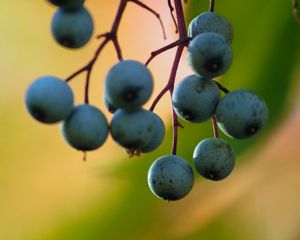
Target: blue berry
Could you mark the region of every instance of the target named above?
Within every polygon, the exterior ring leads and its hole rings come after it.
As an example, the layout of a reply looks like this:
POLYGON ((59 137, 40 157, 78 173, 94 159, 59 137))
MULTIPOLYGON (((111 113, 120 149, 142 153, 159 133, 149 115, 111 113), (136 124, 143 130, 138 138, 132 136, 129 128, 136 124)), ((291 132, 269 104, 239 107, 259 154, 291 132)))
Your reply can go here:
POLYGON ((188 36, 193 38, 194 37, 202 33, 208 32, 212 32, 217 33, 223 36, 229 45, 230 44, 232 43, 233 35, 233 30, 232 26, 228 20, 224 17, 215 12, 204 12, 199 15, 192 20, 189 25, 188 30, 188 36))
POLYGON ((209 32, 200 34, 193 39, 190 43, 188 48, 187 59, 189 64, 195 73, 204 77, 209 78, 213 78, 221 75, 225 73, 230 66, 232 62, 232 51, 230 47, 227 43, 223 36, 219 34, 209 32))
POLYGON ((163 122, 159 116, 152 112, 150 112, 152 116, 153 126, 153 134, 150 141, 144 146, 139 150, 143 153, 147 153, 152 151, 156 149, 160 146, 163 141, 165 134, 165 127, 163 122))
POLYGON ((214 81, 197 75, 190 75, 182 80, 175 88, 173 93, 172 98, 173 105, 177 115, 183 119, 190 122, 196 123, 205 121, 212 117, 215 113, 216 106, 220 98, 220 91, 218 87, 214 81))
POLYGON ((93 33, 94 24, 92 18, 89 13, 83 6, 72 11, 67 11, 69 10, 63 8, 59 8, 53 17, 52 22, 52 32, 53 36, 58 43, 65 47, 70 48, 79 48, 85 45, 90 39, 93 33))
POLYGON ((113 116, 111 123, 111 134, 114 140, 123 147, 130 150, 140 150, 150 142, 155 131, 153 117, 153 113, 146 110, 140 109, 133 110, 131 111, 127 111, 123 109, 118 109, 113 116))
POLYGON ((82 6, 84 2, 84 0, 47 0, 51 3, 59 7, 62 7, 66 9, 70 9, 70 10, 78 8, 82 6))
POLYGON ((182 158, 175 155, 168 155, 159 158, 153 162, 148 172, 148 184, 153 194, 165 200, 178 200, 184 197, 191 191, 194 181, 194 175, 191 167, 187 161, 182 158))
POLYGON ((68 117, 65 121, 63 121, 61 130, 64 138, 67 143, 76 149, 86 151, 94 150, 100 147, 105 141, 109 133, 109 129, 107 121, 103 113, 97 108, 91 105, 86 104, 76 106, 68 117))
POLYGON ((235 161, 235 156, 233 151, 231 147, 228 143, 223 140, 219 138, 210 138, 201 141, 196 147, 193 154, 193 158, 196 170, 202 176, 208 179, 216 181, 221 180, 227 177, 232 171, 234 167, 235 161))
POLYGON ((114 65, 109 71, 106 77, 105 84, 105 93, 108 99, 116 108, 133 109, 138 108, 144 104, 150 97, 152 93, 153 87, 153 81, 151 73, 145 65, 137 61, 131 60, 124 60, 114 65))
POLYGON ((267 120, 268 112, 265 102, 261 99, 254 93, 248 90, 241 89, 234 91, 230 92, 223 97, 220 101, 217 107, 216 112, 216 116, 218 124, 222 131, 229 136, 234 138, 241 139, 247 138, 257 133, 265 124, 267 120))
POLYGON ((39 78, 32 83, 29 87, 26 93, 25 100, 26 105, 27 109, 33 118, 41 122, 46 123, 56 123, 64 119, 68 116, 71 111, 73 107, 73 94, 71 89, 68 84, 64 81, 56 77, 52 76, 45 76, 39 78))

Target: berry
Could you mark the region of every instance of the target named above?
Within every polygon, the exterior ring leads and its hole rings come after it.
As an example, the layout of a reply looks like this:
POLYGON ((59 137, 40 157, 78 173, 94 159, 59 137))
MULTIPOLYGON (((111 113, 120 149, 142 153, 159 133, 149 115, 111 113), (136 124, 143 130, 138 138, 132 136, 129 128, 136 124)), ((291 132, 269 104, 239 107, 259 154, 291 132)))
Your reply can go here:
POLYGON ((194 181, 194 175, 191 167, 187 161, 182 158, 175 155, 168 155, 159 158, 153 162, 148 172, 147 178, 149 187, 153 194, 165 200, 178 200, 184 197, 191 191, 194 181))
POLYGON ((128 111, 122 109, 118 109, 113 116, 111 123, 111 133, 114 140, 123 147, 130 150, 139 150, 145 146, 150 142, 155 131, 154 123, 153 118, 153 113, 149 111, 143 109, 139 109, 128 111))
POLYGON ((26 93, 25 100, 26 105, 27 109, 33 118, 41 122, 46 123, 56 123, 64 119, 68 116, 71 111, 73 107, 73 94, 71 89, 68 84, 64 81, 56 77, 52 76, 45 76, 39 78, 32 83, 29 87, 26 93))
POLYGON ((229 136, 234 138, 241 139, 247 138, 255 134, 263 127, 267 120, 268 111, 265 102, 259 98, 256 94, 248 90, 241 89, 239 90, 233 91, 225 95, 220 101, 217 107, 216 112, 216 116, 218 124, 222 131, 229 136))
POLYGON ((108 99, 112 105, 118 108, 131 109, 137 108, 141 106, 150 98, 153 88, 153 81, 151 73, 145 65, 137 61, 131 60, 124 60, 114 65, 109 71, 106 77, 105 84, 105 93, 108 99))
POLYGON ((58 43, 68 48, 79 48, 85 45, 90 39, 92 35, 94 26, 93 21, 88 11, 84 7, 80 7, 73 11, 69 11, 63 8, 58 9, 53 17, 52 22, 52 32, 53 36, 58 43))
POLYGON ((210 139, 205 139, 200 142, 196 147, 193 154, 193 158, 195 167, 199 174, 205 178, 216 181, 221 180, 227 177, 232 171, 234 167, 235 161, 235 156, 233 151, 230 145, 222 139, 218 138, 208 138, 210 139))
POLYGON ((47 0, 51 3, 59 7, 62 7, 68 9, 73 9, 71 10, 78 8, 82 6, 84 2, 84 0, 47 0))
POLYGON ((63 137, 67 143, 76 149, 86 151, 94 150, 100 147, 105 141, 109 133, 109 129, 107 121, 103 113, 97 108, 91 105, 86 104, 76 106, 68 117, 65 121, 63 121, 61 130, 63 137))
POLYGON ((211 78, 219 76, 226 72, 230 66, 232 62, 232 51, 229 45, 227 44, 225 39, 220 34, 214 33, 202 33, 195 37, 190 43, 188 48, 187 59, 189 64, 194 71, 198 74, 204 77, 211 78))
POLYGON ((163 122, 159 116, 152 112, 149 113, 152 113, 153 129, 153 134, 150 141, 144 146, 140 149, 141 152, 146 153, 150 152, 154 150, 160 146, 163 141, 165 134, 165 127, 163 122))
POLYGON ((220 98, 220 91, 218 87, 214 81, 200 76, 194 75, 190 75, 182 80, 175 88, 172 96, 172 100, 174 108, 178 116, 187 121, 196 123, 206 121, 214 115, 217 104, 220 98))
POLYGON ((232 44, 233 34, 233 30, 232 26, 228 20, 224 17, 215 12, 204 12, 193 19, 190 23, 188 27, 188 36, 193 38, 201 33, 210 32, 218 33, 224 37, 228 44, 232 44))

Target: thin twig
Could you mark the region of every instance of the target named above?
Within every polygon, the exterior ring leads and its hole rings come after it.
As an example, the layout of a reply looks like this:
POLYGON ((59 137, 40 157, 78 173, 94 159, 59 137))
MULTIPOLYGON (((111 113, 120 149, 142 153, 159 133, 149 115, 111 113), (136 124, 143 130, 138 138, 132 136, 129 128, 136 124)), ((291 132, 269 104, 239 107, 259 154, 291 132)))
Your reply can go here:
POLYGON ((219 136, 219 134, 218 129, 216 116, 214 115, 212 118, 212 124, 214 136, 214 138, 218 138, 219 136))
POLYGON ((220 90, 222 91, 226 94, 230 92, 230 91, 218 82, 216 81, 214 81, 217 85, 220 90))
POLYGON ((146 62, 145 65, 148 65, 154 58, 162 53, 175 47, 181 45, 187 46, 191 39, 189 37, 185 37, 183 38, 178 40, 159 49, 155 51, 151 52, 151 55, 146 62))
POLYGON ((155 15, 158 19, 162 29, 163 34, 163 38, 166 39, 166 33, 164 25, 159 14, 151 8, 145 4, 140 1, 136 0, 127 0, 130 1, 147 10, 151 13, 155 15))
POLYGON ((210 12, 214 12, 215 0, 210 0, 210 5, 209 10, 210 12))
POLYGON ((175 18, 174 13, 174 8, 171 2, 171 0, 168 0, 168 6, 170 10, 170 12, 173 22, 175 26, 175 33, 178 33, 178 25, 175 18))

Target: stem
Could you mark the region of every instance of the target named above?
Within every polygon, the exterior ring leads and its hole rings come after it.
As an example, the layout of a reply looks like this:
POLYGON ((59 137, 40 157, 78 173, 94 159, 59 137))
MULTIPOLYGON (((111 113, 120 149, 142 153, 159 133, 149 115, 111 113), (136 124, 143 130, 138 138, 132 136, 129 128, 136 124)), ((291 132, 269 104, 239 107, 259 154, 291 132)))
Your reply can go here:
MULTIPOLYGON (((173 93, 176 76, 179 64, 185 45, 177 43, 182 41, 186 41, 187 37, 187 30, 186 28, 184 14, 182 6, 181 0, 174 0, 174 4, 175 8, 177 23, 179 35, 179 40, 161 49, 156 51, 158 54, 167 50, 177 45, 177 48, 174 60, 172 66, 170 74, 169 79, 166 85, 158 95, 152 104, 149 111, 153 111, 156 105, 167 91, 169 91, 171 98, 173 93)), ((173 133, 172 154, 176 156, 177 149, 178 127, 181 126, 179 122, 172 103, 172 121, 173 133)), ((150 57, 150 61, 146 61, 149 63, 153 57, 150 57)))
POLYGON ((210 12, 214 12, 215 1, 214 0, 210 0, 210 6, 209 10, 210 12))
POLYGON ((189 37, 185 37, 183 38, 178 40, 170 44, 155 51, 151 52, 151 56, 148 59, 145 64, 146 66, 157 56, 164 52, 173 48, 177 46, 182 45, 186 46, 189 43, 190 39, 189 37))
POLYGON ((215 82, 220 90, 224 92, 226 94, 230 92, 229 90, 219 83, 220 82, 215 81, 215 82))
POLYGON ((212 123, 214 135, 214 138, 218 138, 219 136, 218 128, 217 123, 216 116, 214 115, 212 119, 212 123))

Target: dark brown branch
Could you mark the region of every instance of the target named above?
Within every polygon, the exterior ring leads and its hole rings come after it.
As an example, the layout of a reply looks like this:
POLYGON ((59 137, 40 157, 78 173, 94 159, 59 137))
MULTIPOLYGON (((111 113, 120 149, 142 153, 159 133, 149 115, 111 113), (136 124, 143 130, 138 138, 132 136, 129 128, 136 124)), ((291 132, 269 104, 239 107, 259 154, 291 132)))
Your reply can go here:
POLYGON ((214 136, 214 138, 218 138, 219 136, 219 134, 218 129, 216 116, 214 115, 212 119, 212 124, 214 136))
POLYGON ((159 49, 155 51, 151 52, 151 55, 146 62, 145 65, 148 65, 154 58, 162 53, 175 47, 181 45, 187 46, 191 39, 189 37, 185 37, 183 38, 178 40, 159 49))
POLYGON ((210 12, 214 12, 215 2, 215 0, 210 0, 210 5, 209 10, 210 12))
POLYGON ((170 12, 173 22, 175 26, 175 33, 178 33, 178 25, 175 18, 174 13, 174 8, 171 2, 171 0, 168 0, 168 6, 170 10, 170 12))

